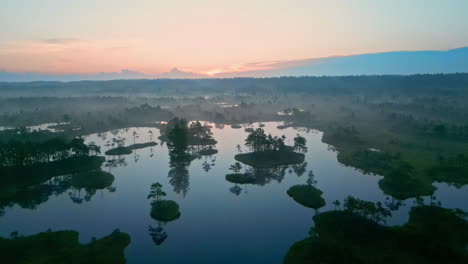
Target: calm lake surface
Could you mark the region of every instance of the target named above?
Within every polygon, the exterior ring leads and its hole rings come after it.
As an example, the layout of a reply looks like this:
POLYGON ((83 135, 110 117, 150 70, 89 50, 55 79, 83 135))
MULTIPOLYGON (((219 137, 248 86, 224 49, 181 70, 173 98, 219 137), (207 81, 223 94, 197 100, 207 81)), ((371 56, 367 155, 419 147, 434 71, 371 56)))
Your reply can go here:
MULTIPOLYGON (((316 212, 297 203, 286 194, 288 188, 297 184, 305 184, 309 170, 314 171, 317 188, 323 191, 323 197, 327 204, 318 211, 333 210, 332 201, 342 200, 349 195, 368 201, 387 203, 393 200, 379 189, 378 182, 382 177, 374 175, 365 175, 351 167, 345 167, 337 161, 337 153, 328 145, 321 142, 322 133, 314 130, 288 128, 281 130, 276 127, 282 123, 267 122, 264 128, 266 132, 276 136, 286 135, 288 145, 293 145, 292 139, 298 134, 306 138, 308 150, 306 154, 307 170, 300 176, 292 169, 287 168, 283 180, 272 179, 264 185, 236 185, 225 180, 225 175, 230 173, 229 166, 235 163, 234 157, 238 152, 236 145, 243 145, 248 133, 243 130, 247 127, 258 128, 259 124, 255 123, 236 130, 227 125, 223 127, 212 124, 213 137, 218 141, 216 145, 217 154, 193 160, 188 168, 188 175, 176 178, 169 178, 169 156, 167 146, 158 141, 159 130, 154 128, 131 128, 86 136, 86 143, 93 142, 101 146, 102 153, 110 148, 105 142, 119 136, 126 139, 126 146, 134 143, 133 132, 137 132, 136 144, 150 141, 150 130, 154 133, 152 138, 158 142, 157 146, 134 150, 132 154, 122 156, 126 163, 109 170, 115 177, 112 187, 98 191, 80 203, 70 199, 86 197, 86 191, 71 189, 40 204, 34 209, 24 209, 17 205, 5 209, 5 214, 0 219, 0 236, 8 237, 13 230, 23 235, 30 235, 50 229, 55 230, 71 229, 80 232, 80 242, 88 242, 94 237, 100 238, 109 234, 116 228, 131 235, 131 243, 124 252, 129 263, 280 263, 293 243, 306 237, 310 228, 313 224, 312 217, 316 212), (168 223, 159 223, 150 217, 150 202, 147 198, 151 184, 159 181, 167 195, 165 199, 174 200, 180 205, 181 217, 168 223), (156 246, 148 230, 149 226, 162 227, 169 237, 161 244, 156 246), (232 192, 240 187, 240 192, 232 192)), ((468 187, 458 188, 442 183, 434 183, 437 188, 435 195, 445 208, 459 208, 468 212, 468 187)), ((414 205, 414 199, 407 199, 387 221, 387 225, 399 225, 407 222, 409 209, 414 205)), ((107 155, 106 159, 116 158, 107 155)), ((102 170, 109 171, 104 165, 102 170)))

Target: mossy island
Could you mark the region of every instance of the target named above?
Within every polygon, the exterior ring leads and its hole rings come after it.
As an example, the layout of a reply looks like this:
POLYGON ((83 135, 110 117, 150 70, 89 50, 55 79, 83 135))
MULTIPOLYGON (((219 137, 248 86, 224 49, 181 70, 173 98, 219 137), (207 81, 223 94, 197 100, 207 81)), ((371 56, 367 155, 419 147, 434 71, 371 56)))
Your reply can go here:
POLYGON ((285 175, 286 171, 289 166, 285 165, 271 168, 265 168, 245 167, 242 174, 243 167, 240 162, 236 162, 236 163, 230 166, 229 171, 230 169, 233 173, 228 174, 224 177, 227 181, 235 184, 251 184, 258 185, 262 186, 269 183, 273 181, 281 182, 285 175))
POLYGON ((124 254, 124 250, 130 243, 130 236, 116 229, 109 235, 98 240, 94 239, 89 244, 80 244, 78 239, 79 233, 75 231, 48 231, 29 236, 20 236, 16 233, 12 233, 11 238, 0 238, 0 252, 1 258, 4 263, 118 263, 122 264, 126 262, 124 254))
POLYGON ((291 187, 287 190, 287 194, 291 197, 297 202, 302 205, 310 208, 317 209, 323 207, 325 204, 325 200, 321 196, 323 192, 313 186, 309 185, 296 185, 291 187))
POLYGON ((179 205, 175 202, 171 200, 162 200, 162 197, 166 196, 166 193, 162 190, 162 186, 159 182, 155 182, 157 183, 152 184, 150 193, 147 197, 148 199, 152 199, 151 206, 151 217, 156 220, 166 222, 172 221, 180 217, 181 214, 179 210, 179 205))
POLYGON ((219 152, 218 151, 217 149, 209 148, 207 149, 203 149, 198 152, 199 155, 204 156, 210 156, 215 154, 219 152))
POLYGON ((258 168, 268 168, 280 166, 285 165, 289 165, 303 163, 305 158, 304 154, 291 151, 269 150, 267 151, 255 152, 235 155, 235 160, 239 161, 247 165, 258 168))
POLYGON ((226 180, 232 183, 243 184, 249 184, 254 183, 256 182, 256 178, 253 175, 244 173, 235 173, 231 174, 228 174, 225 176, 226 180))
POLYGON ((109 150, 104 153, 107 155, 126 155, 130 154, 136 149, 140 149, 152 146, 156 146, 158 144, 155 142, 149 142, 145 143, 133 144, 129 146, 119 146, 115 148, 109 150))
POLYGON ((175 202, 171 200, 158 200, 160 201, 156 201, 152 202, 151 207, 151 217, 156 220, 166 222, 172 221, 179 218, 181 214, 179 210, 179 205, 175 202))
POLYGON ((279 137, 265 134, 265 131, 261 128, 257 128, 249 134, 245 141, 245 145, 252 151, 248 153, 242 153, 235 155, 234 159, 255 168, 267 168, 303 163, 305 158, 303 153, 307 152, 306 139, 298 134, 294 139, 294 146, 286 146, 285 143, 286 136, 279 137))

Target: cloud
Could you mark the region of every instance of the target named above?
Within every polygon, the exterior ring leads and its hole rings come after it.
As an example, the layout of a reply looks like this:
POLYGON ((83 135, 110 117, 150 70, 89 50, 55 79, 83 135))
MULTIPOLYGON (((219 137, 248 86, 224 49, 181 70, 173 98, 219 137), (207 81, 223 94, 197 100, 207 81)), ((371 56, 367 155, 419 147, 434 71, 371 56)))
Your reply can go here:
POLYGON ((182 71, 175 67, 168 72, 164 72, 156 76, 156 78, 160 78, 179 79, 191 79, 204 78, 208 78, 209 76, 191 72, 182 71))
POLYGON ((57 44, 64 45, 77 42, 79 41, 79 39, 73 38, 47 38, 49 39, 44 39, 42 42, 49 44, 57 44))
POLYGON ((177 68, 174 68, 169 71, 156 75, 151 75, 140 72, 127 69, 123 69, 118 72, 102 72, 90 74, 50 74, 30 72, 9 72, 5 70, 0 70, 0 82, 19 82, 42 81, 64 81, 64 82, 85 80, 98 81, 124 79, 190 79, 209 78, 210 76, 198 74, 197 73, 182 71, 177 68))

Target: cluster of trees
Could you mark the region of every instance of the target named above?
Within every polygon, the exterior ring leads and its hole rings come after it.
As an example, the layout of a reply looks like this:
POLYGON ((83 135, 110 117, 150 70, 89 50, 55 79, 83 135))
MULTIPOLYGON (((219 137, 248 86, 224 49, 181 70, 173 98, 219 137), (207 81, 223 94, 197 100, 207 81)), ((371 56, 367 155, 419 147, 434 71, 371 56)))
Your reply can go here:
MULTIPOLYGON (((268 150, 284 151, 288 149, 286 145, 285 146, 285 141, 286 137, 284 135, 280 137, 274 136, 274 137, 270 134, 266 135, 264 130, 261 128, 257 128, 251 132, 248 136, 245 141, 245 145, 250 148, 252 152, 270 151, 268 150)), ((294 139, 294 145, 293 149, 299 152, 306 152, 307 150, 306 143, 306 139, 298 134, 294 139)))
POLYGON ((153 201, 159 201, 163 198, 162 197, 166 196, 166 194, 162 189, 162 184, 161 184, 158 182, 151 184, 151 190, 149 195, 148 193, 147 199, 153 199, 153 201))
POLYGON ((201 124, 199 121, 195 121, 190 124, 188 128, 189 136, 195 138, 203 140, 211 140, 213 139, 212 135, 213 135, 210 128, 201 124))
MULTIPOLYGON (((375 202, 366 201, 350 196, 348 196, 344 199, 343 204, 344 210, 353 213, 360 215, 376 222, 385 222, 385 218, 391 216, 391 212, 386 208, 384 208, 381 202, 375 202)), ((340 203, 337 199, 333 204, 337 207, 340 207, 340 203)))
POLYGON ((387 120, 394 122, 393 130, 400 130, 404 132, 415 133, 428 136, 439 137, 451 138, 456 139, 464 139, 468 138, 468 124, 458 124, 451 122, 446 122, 440 120, 436 121, 423 118, 424 119, 418 119, 412 114, 391 113, 387 115, 387 120))
POLYGON ((362 142, 360 135, 356 128, 353 126, 346 127, 342 126, 337 126, 339 127, 331 128, 330 132, 324 134, 323 139, 324 142, 329 143, 335 145, 336 143, 357 144, 362 142))
POLYGON ((6 167, 7 166, 25 166, 53 161, 61 160, 76 156, 86 156, 92 154, 96 154, 100 153, 100 147, 94 144, 85 145, 83 138, 77 137, 68 142, 62 138, 54 138, 43 142, 17 141, 13 140, 6 143, 0 144, 0 166, 6 167))
POLYGON ((209 147, 216 142, 212 137, 212 133, 209 127, 203 125, 198 121, 194 122, 189 125, 185 119, 175 118, 169 121, 164 131, 163 135, 167 140, 167 144, 169 152, 169 156, 170 160, 169 165, 171 169, 169 170, 168 175, 170 184, 173 186, 176 193, 182 193, 184 197, 189 189, 189 172, 188 167, 200 150, 199 146, 209 147))
POLYGON ((206 126, 202 124, 198 121, 193 122, 189 124, 185 119, 176 117, 170 120, 167 124, 163 132, 164 136, 170 144, 189 145, 209 145, 215 142, 212 136, 213 134, 211 131, 210 127, 206 126))

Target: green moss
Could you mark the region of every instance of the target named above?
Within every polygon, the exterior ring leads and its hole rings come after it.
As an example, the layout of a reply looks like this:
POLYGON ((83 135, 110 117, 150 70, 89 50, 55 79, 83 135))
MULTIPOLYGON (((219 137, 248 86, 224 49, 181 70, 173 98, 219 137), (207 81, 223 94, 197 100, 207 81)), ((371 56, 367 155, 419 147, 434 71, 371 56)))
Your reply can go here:
POLYGON ((39 263, 125 263, 124 250, 126 246, 130 244, 130 238, 128 234, 115 230, 112 234, 88 244, 80 244, 78 240, 78 232, 74 231, 67 231, 45 232, 30 236, 24 237, 19 237, 10 239, 0 238, 0 258, 3 263, 26 263, 30 264, 39 263))
POLYGON ((393 164, 400 162, 398 157, 390 155, 384 152, 380 151, 362 150, 350 152, 340 152, 337 157, 340 162, 347 166, 351 166, 357 168, 361 170, 365 173, 372 173, 381 175, 385 175, 387 173, 396 165, 393 164))
POLYGON ((392 196, 398 199, 403 200, 413 197, 422 196, 428 196, 432 195, 435 191, 436 187, 432 186, 431 183, 423 182, 420 179, 412 177, 402 178, 387 176, 379 181, 379 187, 384 193, 392 196))
POLYGON ((301 153, 298 153, 286 150, 285 151, 273 150, 268 151, 254 152, 235 155, 235 159, 238 161, 256 168, 269 168, 276 167, 284 165, 297 164, 304 162, 305 155, 301 153))
POLYGON ((235 174, 229 174, 225 176, 226 180, 230 182, 235 183, 242 184, 253 183, 256 181, 255 177, 254 177, 250 175, 238 173, 233 173, 235 174))
POLYGON ((148 143, 135 144, 128 146, 125 147, 121 146, 117 147, 118 148, 111 149, 105 152, 106 155, 126 155, 131 154, 134 149, 138 149, 145 148, 151 146, 155 146, 158 144, 155 142, 146 142, 148 143))
POLYGON ((346 152, 340 152, 338 155, 338 160, 345 165, 354 167, 359 169, 366 173, 371 173, 383 175, 383 179, 379 181, 379 188, 387 194, 399 199, 407 199, 412 197, 432 195, 436 188, 432 185, 430 181, 424 181, 416 173, 413 167, 407 162, 402 160, 400 156, 396 155, 391 155, 381 151, 361 150, 346 152))
POLYGON ((168 222, 176 219, 180 217, 181 213, 179 211, 179 206, 176 202, 169 200, 162 200, 158 201, 154 201, 151 205, 152 206, 151 211, 151 217, 155 219, 156 220, 168 222))
POLYGON ((325 200, 321 197, 322 191, 312 186, 306 185, 297 185, 290 187, 287 192, 287 194, 300 204, 310 208, 317 209, 325 205, 325 200))

